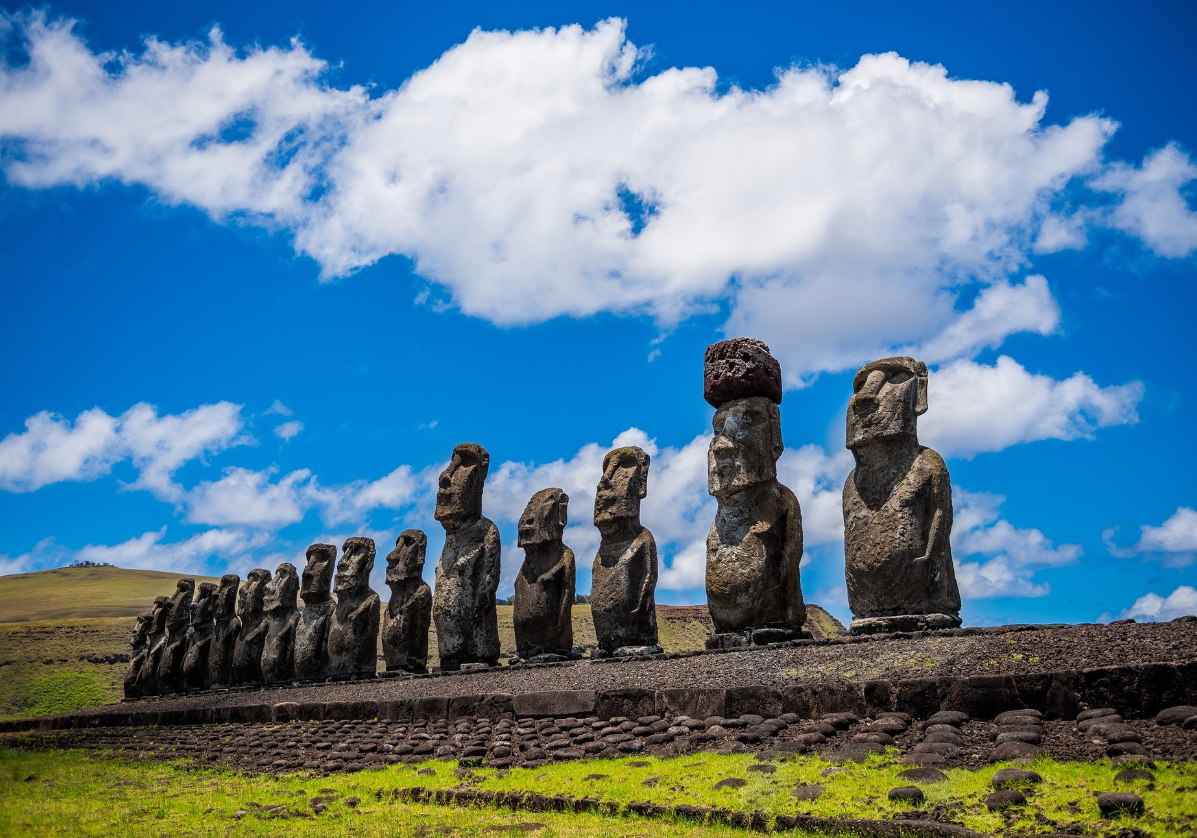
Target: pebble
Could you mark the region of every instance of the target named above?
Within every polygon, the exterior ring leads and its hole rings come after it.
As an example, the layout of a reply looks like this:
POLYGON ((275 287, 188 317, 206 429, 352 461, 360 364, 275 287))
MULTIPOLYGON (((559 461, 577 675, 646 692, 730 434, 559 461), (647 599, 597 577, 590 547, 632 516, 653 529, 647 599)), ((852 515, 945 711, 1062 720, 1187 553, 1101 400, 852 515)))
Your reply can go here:
POLYGON ((908 803, 921 803, 925 800, 925 796, 923 792, 919 787, 911 785, 891 789, 888 793, 888 798, 892 801, 908 803))
POLYGON ((1143 799, 1137 794, 1122 792, 1114 792, 1112 793, 1104 793, 1098 796, 1097 803, 1100 810, 1105 816, 1113 816, 1126 814, 1133 815, 1140 815, 1146 810, 1143 799))
POLYGON ((986 807, 991 811, 998 811, 1009 807, 1018 806, 1024 806, 1028 803, 1025 795, 1020 791, 1016 789, 1002 789, 988 794, 985 800, 986 807))

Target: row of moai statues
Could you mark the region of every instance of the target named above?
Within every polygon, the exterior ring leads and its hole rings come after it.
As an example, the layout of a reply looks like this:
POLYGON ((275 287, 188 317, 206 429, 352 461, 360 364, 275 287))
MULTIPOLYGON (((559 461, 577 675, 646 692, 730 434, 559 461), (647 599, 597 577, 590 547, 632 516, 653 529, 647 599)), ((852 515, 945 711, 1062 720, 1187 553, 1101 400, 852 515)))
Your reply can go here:
MULTIPOLYGON (((333 545, 312 545, 300 584, 293 565, 251 570, 244 586, 234 574, 201 586, 193 602, 194 582, 182 579, 173 598, 161 597, 138 622, 125 692, 131 696, 190 689, 374 674, 376 666, 380 600, 368 586, 376 549, 369 538, 349 538, 337 563, 333 545), (335 605, 328 588, 336 562, 335 605), (297 611, 297 593, 306 607, 297 611)), ((868 363, 855 375, 847 418, 847 445, 857 461, 843 492, 846 577, 853 634, 958 627, 960 602, 950 549, 952 509, 949 475, 941 456, 917 442, 917 417, 927 410, 928 368, 903 356, 868 363)), ((718 506, 706 543, 706 593, 714 630, 706 645, 717 648, 764 644, 808 636, 800 576, 803 542, 800 502, 778 479, 776 464, 783 451, 780 412, 783 391, 780 365, 761 341, 740 337, 707 347, 704 369, 704 398, 716 409, 708 458, 708 489, 718 506)), ((388 671, 426 672, 430 623, 435 622, 442 670, 497 665, 500 654, 496 602, 501 554, 499 530, 481 511, 490 455, 480 444, 458 444, 438 483, 435 517, 445 530, 445 543, 435 572, 435 593, 422 580, 427 538, 421 530, 405 530, 387 558, 388 607, 382 616, 381 641, 388 671)), ((600 656, 659 652, 655 605, 658 566, 655 540, 639 519, 641 502, 647 493, 650 457, 635 446, 608 451, 596 491, 593 521, 602 538, 593 566, 591 604, 600 656)), ((570 498, 558 487, 535 492, 518 522, 518 544, 526 554, 515 581, 514 619, 517 653, 522 659, 543 660, 575 655, 572 622, 576 570, 574 554, 563 542, 570 498)))

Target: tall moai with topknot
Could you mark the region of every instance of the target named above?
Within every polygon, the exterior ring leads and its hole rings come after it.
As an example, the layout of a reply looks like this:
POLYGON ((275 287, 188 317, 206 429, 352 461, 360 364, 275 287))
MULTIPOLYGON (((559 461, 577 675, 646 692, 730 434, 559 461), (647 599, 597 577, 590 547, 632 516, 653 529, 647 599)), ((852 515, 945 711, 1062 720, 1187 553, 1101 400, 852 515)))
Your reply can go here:
POLYGON ((459 669, 464 665, 497 665, 500 651, 496 607, 496 594, 500 573, 501 543, 497 526, 481 514, 483 491, 489 465, 489 453, 479 444, 465 443, 456 446, 450 463, 439 478, 435 517, 446 530, 445 542, 437 567, 432 611, 437 633, 441 669, 448 671, 459 669))
POLYGON ((297 607, 297 597, 299 589, 299 578, 292 564, 285 562, 279 565, 271 582, 267 585, 263 605, 268 622, 261 660, 263 679, 266 684, 286 683, 295 680, 295 646, 296 630, 300 619, 297 607))
POLYGON ((182 691, 206 690, 209 686, 208 667, 210 654, 215 631, 214 617, 216 602, 217 587, 214 583, 204 582, 199 585, 196 595, 190 606, 190 620, 186 635, 186 647, 179 686, 182 691))
POLYGON ((296 678, 300 680, 321 680, 328 676, 328 630, 335 606, 330 589, 336 562, 336 546, 328 544, 313 544, 307 548, 305 565, 302 576, 300 594, 304 604, 296 630, 294 658, 296 678))
POLYGON ((373 569, 375 556, 375 543, 371 538, 351 537, 344 542, 334 581, 334 589, 338 600, 330 618, 328 640, 329 677, 340 678, 374 676, 377 671, 378 637, 380 618, 380 598, 370 587, 370 575, 373 569))
POLYGON ((525 559, 515 579, 513 618, 517 652, 521 658, 571 655, 573 647, 572 611, 576 582, 576 565, 573 551, 564 544, 563 537, 568 521, 568 495, 559 488, 548 488, 534 494, 518 521, 518 545, 525 550, 525 559))
POLYGON ((432 591, 422 577, 426 554, 427 540, 425 533, 417 529, 409 529, 400 534, 396 540, 395 547, 388 555, 385 581, 391 593, 383 618, 381 637, 383 653, 387 672, 427 672, 428 650, 432 603, 432 591))
POLYGON ((190 620, 190 612, 195 586, 194 580, 186 578, 178 580, 175 594, 171 598, 168 606, 165 626, 166 632, 161 644, 162 650, 158 657, 156 675, 159 693, 170 693, 179 691, 186 648, 186 635, 190 620))
POLYGON ((256 568, 250 571, 238 594, 238 615, 241 625, 234 652, 233 667, 233 683, 237 685, 253 685, 262 683, 261 657, 269 621, 264 609, 265 592, 271 578, 270 572, 262 568, 256 568))
POLYGON ((602 654, 641 654, 659 652, 655 600, 658 566, 656 543, 652 533, 640 523, 640 503, 647 494, 650 455, 639 447, 629 446, 610 450, 603 459, 603 472, 596 489, 593 522, 600 532, 601 540, 592 571, 591 608, 599 649, 602 654))
POLYGON ((706 542, 706 592, 715 632, 707 642, 708 647, 721 648, 775 642, 806 636, 802 627, 807 617, 800 584, 800 565, 803 549, 801 510, 793 492, 777 480, 776 463, 783 450, 779 405, 782 399, 781 367, 762 341, 738 337, 707 347, 705 358, 704 397, 716 410, 708 456, 708 492, 717 499, 717 512, 706 542))
POLYGON ((240 579, 236 574, 226 574, 221 577, 215 597, 214 616, 214 631, 208 658, 208 687, 222 689, 230 687, 233 683, 233 664, 237 640, 240 634, 241 623, 236 611, 240 579))
POLYGON ((926 365, 906 356, 878 360, 862 367, 855 376, 847 416, 847 445, 857 464, 844 485, 845 559, 849 605, 855 617, 849 631, 857 634, 959 627, 960 594, 954 572, 950 541, 953 513, 949 473, 939 453, 918 444, 916 419, 928 408, 928 374, 926 365))

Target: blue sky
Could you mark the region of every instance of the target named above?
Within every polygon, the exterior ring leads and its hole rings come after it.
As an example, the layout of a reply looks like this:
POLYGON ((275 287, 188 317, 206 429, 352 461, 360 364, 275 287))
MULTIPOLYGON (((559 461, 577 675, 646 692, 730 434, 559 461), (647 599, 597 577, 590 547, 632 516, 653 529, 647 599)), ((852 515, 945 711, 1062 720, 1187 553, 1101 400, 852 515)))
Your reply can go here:
POLYGON ((807 598, 846 618, 839 496, 852 459, 843 448, 843 416, 856 367, 883 354, 912 353, 931 365, 930 406, 920 438, 946 456, 956 493, 955 553, 968 623, 1167 618, 1197 611, 1197 502, 1190 351, 1197 289, 1197 58, 1192 4, 1007 4, 996 14, 952 4, 834 6, 803 4, 452 4, 452 8, 286 4, 66 3, 5 7, 0 93, 0 364, 0 574, 42 569, 82 559, 210 574, 299 560, 307 543, 365 533, 378 540, 377 586, 386 552, 404 527, 429 532, 429 578, 443 538, 431 514, 431 485, 457 442, 480 441, 492 454, 485 512, 501 526, 506 594, 520 560, 513 523, 533 491, 557 484, 572 496, 568 542, 579 556, 581 592, 598 539, 589 519, 602 453, 616 443, 639 443, 654 455, 644 519, 663 549, 659 602, 702 602, 703 540, 715 508, 704 487, 711 410, 701 399, 703 348, 742 333, 770 342, 786 377, 781 475, 803 503, 807 547, 802 584, 807 598))

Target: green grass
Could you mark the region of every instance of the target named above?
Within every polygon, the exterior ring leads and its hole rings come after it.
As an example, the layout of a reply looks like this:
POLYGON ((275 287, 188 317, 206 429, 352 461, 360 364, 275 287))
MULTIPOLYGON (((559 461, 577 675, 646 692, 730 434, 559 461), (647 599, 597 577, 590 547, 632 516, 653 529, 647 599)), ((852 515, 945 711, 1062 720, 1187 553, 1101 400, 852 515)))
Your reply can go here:
MULTIPOLYGON (((149 610, 156 596, 173 594, 181 574, 144 570, 133 570, 109 567, 64 568, 0 577, 0 623, 9 623, 102 617, 134 617, 149 610)), ((204 581, 217 582, 215 578, 193 576, 197 585, 204 581)))

